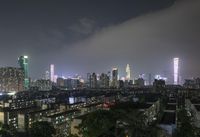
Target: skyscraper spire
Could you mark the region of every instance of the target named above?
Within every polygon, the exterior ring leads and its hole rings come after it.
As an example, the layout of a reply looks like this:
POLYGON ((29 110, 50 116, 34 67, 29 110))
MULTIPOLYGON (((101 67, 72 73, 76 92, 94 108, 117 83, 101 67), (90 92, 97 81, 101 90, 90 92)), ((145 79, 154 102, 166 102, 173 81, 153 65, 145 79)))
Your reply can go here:
POLYGON ((131 73, 130 66, 131 65, 127 64, 126 69, 126 80, 128 80, 128 82, 131 78, 131 73))

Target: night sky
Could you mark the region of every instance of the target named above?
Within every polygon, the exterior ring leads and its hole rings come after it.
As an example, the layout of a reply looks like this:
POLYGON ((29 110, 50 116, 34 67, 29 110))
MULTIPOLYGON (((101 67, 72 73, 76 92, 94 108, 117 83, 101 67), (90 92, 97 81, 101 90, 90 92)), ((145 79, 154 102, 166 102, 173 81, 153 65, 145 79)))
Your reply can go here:
POLYGON ((180 71, 183 78, 194 77, 200 76, 200 18, 200 0, 105 0, 32 0, 27 1, 15 0, 2 0, 0 3, 0 66, 17 66, 17 60, 18 56, 25 54, 30 57, 29 67, 30 71, 30 76, 34 78, 42 77, 44 73, 52 62, 56 67, 56 74, 60 75, 71 76, 77 73, 84 75, 88 72, 94 72, 98 73, 110 71, 112 67, 118 67, 120 71, 120 76, 124 75, 126 63, 129 63, 135 77, 143 73, 161 74, 171 76, 173 71, 172 61, 173 57, 179 57, 181 60, 181 67, 180 71))

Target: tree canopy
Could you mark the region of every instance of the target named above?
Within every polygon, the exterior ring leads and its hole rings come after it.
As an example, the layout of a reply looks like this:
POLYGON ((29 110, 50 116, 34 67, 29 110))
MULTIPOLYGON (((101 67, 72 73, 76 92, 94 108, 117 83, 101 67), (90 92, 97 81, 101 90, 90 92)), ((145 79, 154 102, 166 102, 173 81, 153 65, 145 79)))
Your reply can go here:
POLYGON ((30 128, 29 135, 32 137, 53 137, 53 134, 55 134, 55 130, 53 126, 49 123, 44 121, 40 122, 36 122, 32 124, 32 128, 30 128))
POLYGON ((81 124, 80 124, 78 128, 79 128, 81 134, 85 137, 97 137, 105 133, 109 133, 112 128, 115 127, 115 121, 116 121, 112 112, 103 110, 99 110, 92 113, 90 113, 83 118, 83 120, 81 124))

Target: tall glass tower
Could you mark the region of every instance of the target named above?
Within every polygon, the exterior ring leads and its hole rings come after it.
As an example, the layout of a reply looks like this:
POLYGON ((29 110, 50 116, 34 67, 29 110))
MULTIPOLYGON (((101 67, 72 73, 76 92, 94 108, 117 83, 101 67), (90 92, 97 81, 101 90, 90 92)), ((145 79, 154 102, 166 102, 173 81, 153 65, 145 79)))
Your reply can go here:
POLYGON ((175 58, 173 59, 174 65, 174 85, 178 85, 179 83, 179 58, 175 58))
POLYGON ((18 58, 18 62, 20 67, 23 71, 24 75, 24 86, 25 90, 28 90, 29 88, 29 83, 28 68, 28 56, 21 56, 18 58))
POLYGON ((131 78, 131 73, 130 66, 131 65, 127 64, 126 69, 126 80, 128 80, 128 82, 131 78))

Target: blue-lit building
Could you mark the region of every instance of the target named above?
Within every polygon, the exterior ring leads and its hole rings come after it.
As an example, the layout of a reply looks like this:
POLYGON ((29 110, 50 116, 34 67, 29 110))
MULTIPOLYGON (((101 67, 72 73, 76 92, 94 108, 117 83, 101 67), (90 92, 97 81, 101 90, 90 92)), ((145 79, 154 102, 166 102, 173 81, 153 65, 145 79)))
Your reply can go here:
POLYGON ((24 86, 25 90, 28 90, 29 89, 29 85, 30 81, 29 83, 28 69, 28 56, 21 56, 18 58, 18 62, 20 67, 23 71, 24 75, 24 86))

